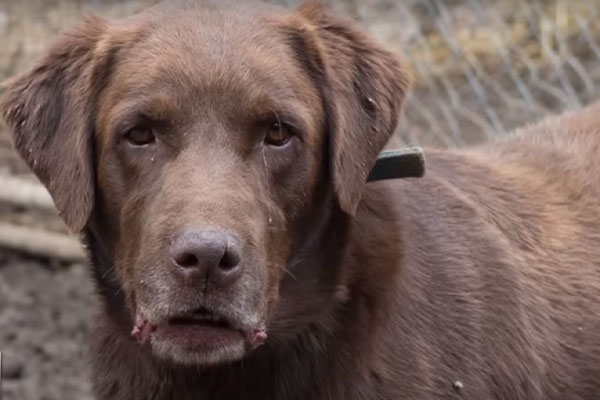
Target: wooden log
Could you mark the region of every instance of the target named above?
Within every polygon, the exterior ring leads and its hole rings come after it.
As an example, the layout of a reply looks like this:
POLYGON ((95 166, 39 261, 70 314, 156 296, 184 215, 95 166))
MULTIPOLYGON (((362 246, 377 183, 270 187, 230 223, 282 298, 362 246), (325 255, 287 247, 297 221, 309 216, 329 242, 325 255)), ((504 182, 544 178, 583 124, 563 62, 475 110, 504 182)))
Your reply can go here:
POLYGON ((80 262, 86 260, 86 256, 82 246, 76 238, 63 234, 49 232, 37 229, 0 222, 0 247, 25 253, 45 258, 54 259, 66 262, 80 262))
POLYGON ((53 200, 45 188, 41 184, 20 178, 15 177, 5 174, 0 174, 0 202, 20 206, 40 209, 47 211, 56 212, 53 200))

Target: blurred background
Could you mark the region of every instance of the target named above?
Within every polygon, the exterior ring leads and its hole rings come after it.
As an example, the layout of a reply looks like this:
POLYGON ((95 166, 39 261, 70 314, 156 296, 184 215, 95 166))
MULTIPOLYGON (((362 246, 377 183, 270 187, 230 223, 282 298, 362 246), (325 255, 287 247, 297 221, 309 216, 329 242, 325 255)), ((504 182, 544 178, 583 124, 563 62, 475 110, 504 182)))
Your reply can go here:
MULTIPOLYGON (((417 82, 407 101, 400 126, 389 147, 413 144, 442 147, 461 146, 477 143, 505 134, 515 127, 559 111, 579 109, 600 96, 600 0, 329 0, 335 12, 361 21, 378 39, 407 59, 417 82)), ((54 213, 51 200, 15 155, 5 126, 0 121, 0 347, 4 362, 3 399, 90 399, 85 358, 86 320, 93 302, 93 292, 79 245, 68 233, 54 213)), ((0 0, 0 80, 27 69, 59 32, 75 24, 86 14, 94 13, 109 17, 129 15, 153 4, 155 0, 32 0, 0 0)), ((299 2, 292 0, 268 0, 292 6, 299 2)))

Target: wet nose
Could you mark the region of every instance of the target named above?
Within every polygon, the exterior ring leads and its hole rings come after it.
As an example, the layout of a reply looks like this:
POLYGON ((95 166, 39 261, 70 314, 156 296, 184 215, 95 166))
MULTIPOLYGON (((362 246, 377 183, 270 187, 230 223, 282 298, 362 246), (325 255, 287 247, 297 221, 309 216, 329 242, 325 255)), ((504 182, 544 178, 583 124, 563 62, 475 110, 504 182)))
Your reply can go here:
POLYGON ((179 231, 174 235, 171 246, 171 255, 175 273, 187 280, 195 281, 206 280, 221 286, 233 283, 241 274, 241 247, 240 240, 234 235, 228 232, 219 230, 210 230, 199 228, 186 228, 179 231))

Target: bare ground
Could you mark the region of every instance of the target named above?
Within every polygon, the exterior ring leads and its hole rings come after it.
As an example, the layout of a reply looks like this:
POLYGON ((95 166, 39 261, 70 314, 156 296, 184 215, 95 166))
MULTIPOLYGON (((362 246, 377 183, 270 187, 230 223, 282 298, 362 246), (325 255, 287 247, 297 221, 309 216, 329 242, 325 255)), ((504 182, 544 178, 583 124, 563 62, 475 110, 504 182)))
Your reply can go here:
POLYGON ((84 400, 91 399, 85 352, 85 344, 88 331, 86 322, 94 300, 91 282, 87 275, 87 267, 80 265, 59 265, 7 253, 0 253, 0 348, 2 352, 3 366, 2 388, 5 400, 56 400, 73 399, 84 400))

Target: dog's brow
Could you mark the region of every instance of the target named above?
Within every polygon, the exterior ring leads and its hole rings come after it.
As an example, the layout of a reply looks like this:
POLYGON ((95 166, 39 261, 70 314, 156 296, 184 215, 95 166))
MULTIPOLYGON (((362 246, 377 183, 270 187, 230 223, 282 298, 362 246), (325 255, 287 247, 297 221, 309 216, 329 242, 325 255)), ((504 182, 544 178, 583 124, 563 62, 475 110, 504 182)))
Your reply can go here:
POLYGON ((111 131, 119 130, 130 124, 135 123, 137 118, 142 116, 151 120, 167 122, 173 117, 177 109, 175 101, 169 95, 163 94, 158 94, 144 98, 140 98, 126 99, 114 106, 110 112, 108 130, 111 131))
POLYGON ((285 96, 280 99, 273 96, 262 96, 254 99, 247 104, 250 104, 249 114, 259 120, 267 120, 276 115, 280 121, 292 126, 302 137, 315 122, 314 120, 315 116, 307 104, 296 97, 285 96))
POLYGON ((153 119, 162 120, 166 120, 170 118, 176 110, 176 102, 172 97, 166 94, 157 94, 140 101, 132 102, 131 107, 135 109, 136 108, 145 115, 153 119))

